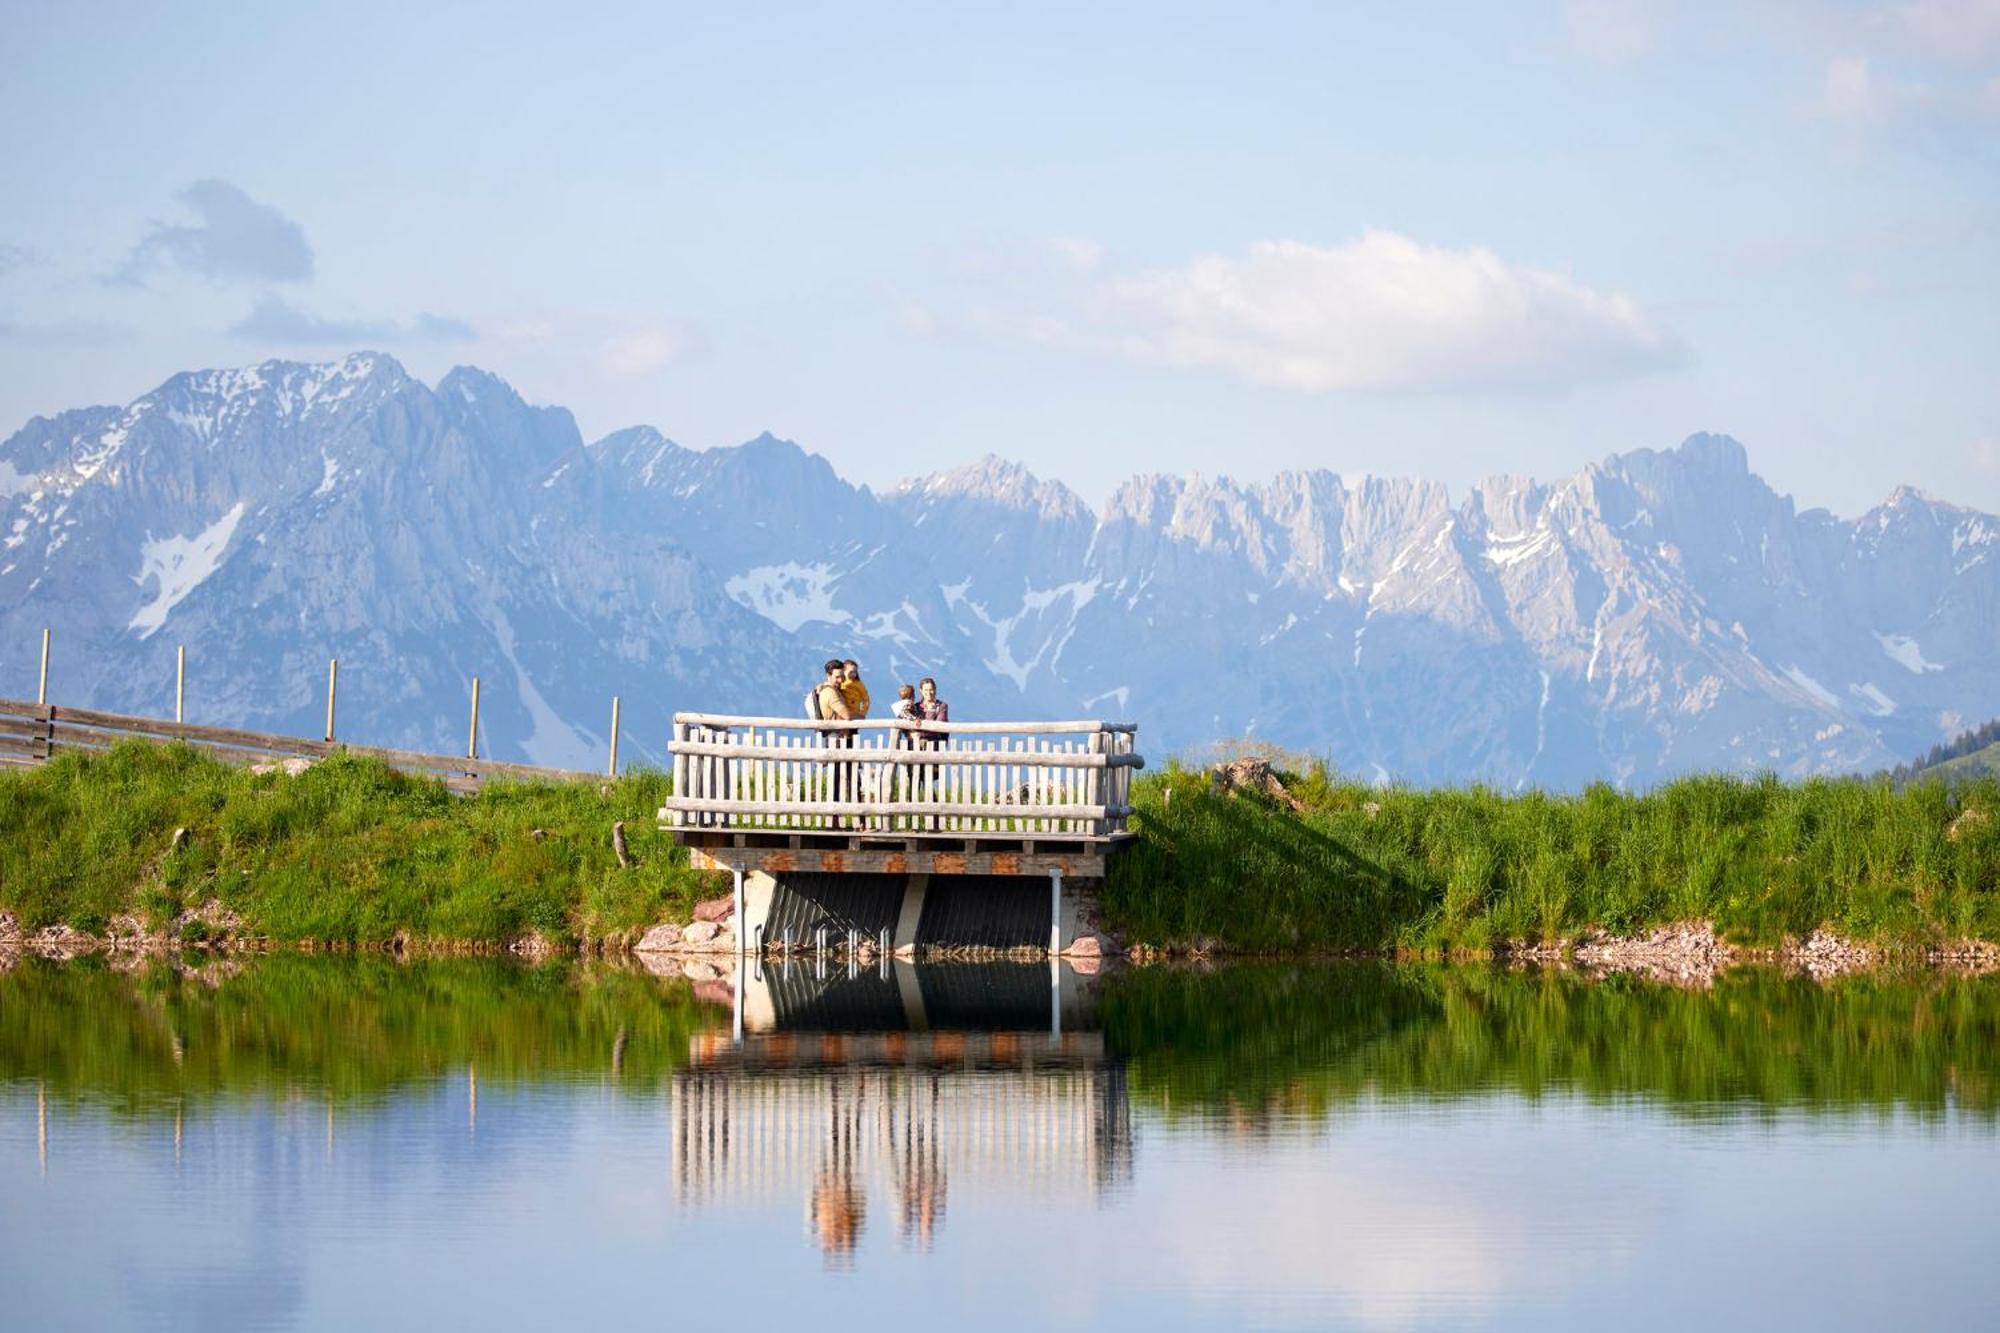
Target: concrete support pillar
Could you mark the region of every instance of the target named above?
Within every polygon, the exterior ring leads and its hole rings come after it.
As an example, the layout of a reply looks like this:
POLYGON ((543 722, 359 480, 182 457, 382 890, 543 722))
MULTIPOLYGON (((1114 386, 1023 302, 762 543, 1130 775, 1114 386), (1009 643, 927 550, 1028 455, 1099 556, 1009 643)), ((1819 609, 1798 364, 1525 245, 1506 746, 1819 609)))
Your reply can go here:
POLYGON ((912 874, 905 877, 904 893, 892 940, 892 950, 899 957, 910 958, 915 956, 918 932, 929 876, 925 874, 912 874))
POLYGON ((1051 926, 1050 931, 1049 954, 1052 959, 1062 953, 1063 877, 1060 867, 1051 867, 1050 875, 1051 926))

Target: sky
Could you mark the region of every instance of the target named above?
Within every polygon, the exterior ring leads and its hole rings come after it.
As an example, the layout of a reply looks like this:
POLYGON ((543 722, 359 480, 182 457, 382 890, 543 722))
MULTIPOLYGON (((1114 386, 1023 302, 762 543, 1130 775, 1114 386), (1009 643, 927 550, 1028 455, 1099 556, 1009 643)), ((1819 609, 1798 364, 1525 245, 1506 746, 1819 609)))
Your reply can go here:
POLYGON ((1316 4, 908 6, 123 5, 0 3, 0 438, 38 414, 137 397, 179 370, 384 349, 426 380, 469 362, 574 413, 587 439, 641 422, 697 448, 779 433, 874 487, 997 452, 1098 500, 1135 471, 1263 478, 1292 467, 1435 477, 1458 490, 1493 472, 1558 478, 1608 454, 1715 430, 1743 440, 1755 469, 1802 504, 1854 515, 1906 483, 1961 504, 2000 511, 2000 1, 1601 0, 1436 7, 1316 4))

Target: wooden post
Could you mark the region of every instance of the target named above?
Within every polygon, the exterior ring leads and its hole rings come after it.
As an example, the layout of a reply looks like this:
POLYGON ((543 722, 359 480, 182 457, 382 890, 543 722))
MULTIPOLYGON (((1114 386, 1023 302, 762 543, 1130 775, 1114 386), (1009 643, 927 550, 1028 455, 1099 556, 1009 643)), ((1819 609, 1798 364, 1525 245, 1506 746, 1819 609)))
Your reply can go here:
POLYGON ((480 699, 480 679, 475 674, 471 683, 471 698, 467 753, 467 759, 477 759, 478 724, 480 699))
POLYGON ((612 702, 609 754, 606 776, 615 778, 617 774, 620 716, 620 698, 614 694, 612 702))
POLYGON ((179 724, 184 722, 185 647, 183 644, 177 647, 177 665, 175 699, 175 722, 179 724))
POLYGON ((329 664, 325 728, 325 740, 330 743, 335 739, 335 711, 337 680, 337 659, 330 659, 329 664))
POLYGON ((37 698, 37 704, 46 706, 47 702, 47 690, 50 656, 51 630, 45 626, 41 639, 40 665, 37 698))
MULTIPOLYGON (((689 768, 687 758, 684 754, 674 753, 673 759, 672 795, 683 798, 688 794, 687 779, 689 768)), ((690 736, 688 724, 676 718, 673 724, 673 737, 675 741, 686 741, 690 736)), ((682 826, 689 822, 684 811, 674 809, 671 820, 675 826, 682 826)))

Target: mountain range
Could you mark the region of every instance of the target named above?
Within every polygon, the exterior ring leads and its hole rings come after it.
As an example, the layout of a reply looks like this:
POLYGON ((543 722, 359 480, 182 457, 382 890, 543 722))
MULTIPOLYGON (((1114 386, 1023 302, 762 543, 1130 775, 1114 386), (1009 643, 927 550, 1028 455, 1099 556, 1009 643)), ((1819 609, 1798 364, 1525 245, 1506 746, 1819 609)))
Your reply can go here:
POLYGON ((1598 779, 1639 786, 1695 770, 1843 773, 1882 768, 2000 712, 2000 519, 1903 488, 1854 520, 1797 507, 1754 475, 1741 444, 1717 434, 1614 455, 1555 482, 1496 476, 1456 500, 1437 482, 1305 470, 1254 483, 1198 476, 1135 475, 1100 506, 995 456, 876 492, 845 482, 825 460, 768 435, 733 448, 690 450, 643 426, 586 442, 566 410, 530 405, 496 376, 461 366, 428 387, 387 356, 362 352, 337 361, 182 373, 125 407, 87 407, 28 422, 0 450, 0 695, 32 693, 40 629, 54 628, 53 699, 158 716, 171 713, 175 646, 188 646, 190 720, 316 735, 328 658, 340 659, 340 735, 358 741, 451 751, 463 745, 469 680, 482 677, 483 753, 586 768, 603 762, 612 694, 623 696, 624 754, 658 759, 673 709, 792 715, 825 656, 855 656, 884 704, 897 683, 935 674, 959 718, 1102 716, 1134 720, 1153 754, 1246 737, 1327 756, 1341 768, 1385 780, 1573 788, 1598 779))

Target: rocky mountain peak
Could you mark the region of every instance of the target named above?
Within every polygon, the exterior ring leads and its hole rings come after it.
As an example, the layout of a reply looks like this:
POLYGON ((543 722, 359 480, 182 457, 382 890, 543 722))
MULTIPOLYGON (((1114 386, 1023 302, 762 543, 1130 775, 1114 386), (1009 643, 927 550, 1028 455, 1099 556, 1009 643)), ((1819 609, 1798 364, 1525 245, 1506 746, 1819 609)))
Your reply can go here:
POLYGON ((995 456, 904 482, 882 498, 842 479, 825 459, 768 434, 733 448, 691 451, 640 425, 583 446, 566 411, 528 404, 499 378, 463 367, 426 389, 388 358, 365 354, 315 367, 283 362, 179 376, 129 405, 40 417, 0 446, 0 639, 24 644, 49 623, 77 655, 65 688, 77 702, 158 712, 176 641, 231 669, 202 702, 202 719, 311 732, 314 670, 335 654, 374 740, 451 745, 467 676, 488 682, 494 753, 587 762, 605 698, 621 692, 630 718, 680 708, 790 712, 809 667, 833 653, 864 661, 875 678, 945 680, 957 716, 1122 715, 1142 721, 1149 754, 1247 734, 1328 755, 1342 767, 1379 777, 1568 786, 1605 777, 1638 785, 1692 769, 1842 772, 1884 765, 2000 707, 2000 520, 1904 489, 1855 521, 1796 508, 1749 471, 1743 446, 1723 435, 1612 456, 1565 479, 1486 478, 1458 503, 1435 481, 1298 470, 1261 482, 1160 474, 1131 477, 1095 515, 1067 488, 995 456))
POLYGON ((1060 482, 1043 480, 1022 465, 990 453, 975 461, 955 468, 902 480, 886 498, 903 507, 929 505, 948 498, 978 502, 1009 510, 1030 512, 1058 523, 1088 519, 1091 511, 1082 499, 1060 482))

